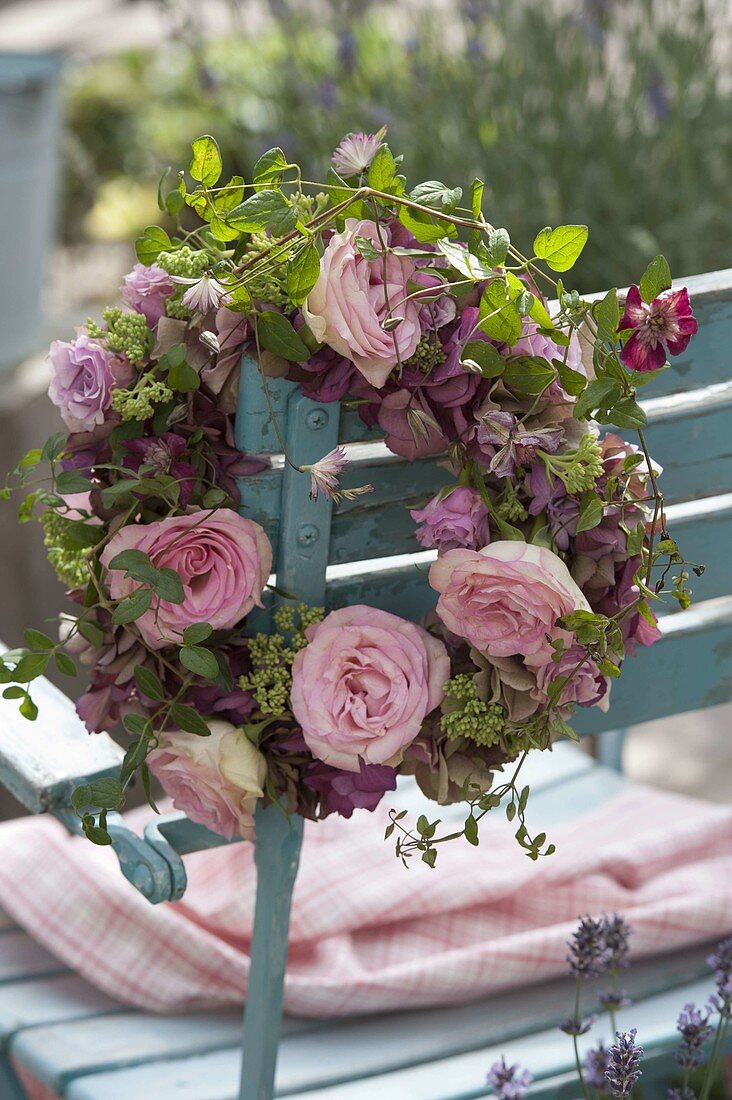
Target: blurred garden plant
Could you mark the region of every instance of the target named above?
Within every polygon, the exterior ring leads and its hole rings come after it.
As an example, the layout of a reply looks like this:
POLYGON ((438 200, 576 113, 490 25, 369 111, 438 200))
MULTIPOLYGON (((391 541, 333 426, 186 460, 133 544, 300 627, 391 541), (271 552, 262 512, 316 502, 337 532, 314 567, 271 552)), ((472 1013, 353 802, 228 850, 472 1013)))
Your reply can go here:
POLYGON ((732 151, 729 87, 723 76, 729 59, 724 0, 587 0, 564 4, 535 0, 466 0, 451 4, 447 23, 444 9, 429 3, 290 4, 272 0, 269 30, 250 32, 260 8, 238 0, 232 35, 205 44, 193 20, 178 22, 168 48, 137 52, 76 69, 69 85, 69 138, 66 177, 66 233, 76 240, 81 219, 92 236, 125 237, 152 219, 146 182, 156 180, 165 164, 182 162, 191 132, 215 131, 227 163, 246 179, 262 150, 281 144, 306 171, 314 172, 347 129, 376 130, 384 123, 419 179, 439 178, 448 163, 455 182, 466 186, 475 175, 486 179, 489 214, 495 224, 510 224, 517 237, 529 238, 538 219, 597 225, 595 248, 577 263, 577 288, 587 291, 616 282, 663 247, 674 270, 690 274, 727 265, 732 244, 732 215, 728 201, 732 151))
MULTIPOLYGON (((618 971, 628 966, 630 927, 618 914, 597 919, 582 917, 568 945, 567 963, 577 985, 573 1015, 560 1025, 561 1031, 572 1037, 579 1093, 586 1100, 603 1097, 624 1100, 632 1095, 642 1077, 645 1051, 637 1040, 637 1029, 618 1030, 616 1016, 618 1010, 629 1008, 633 1003, 618 985, 618 971), (606 1014, 615 1041, 608 1045, 601 1039, 581 1054, 577 1038, 591 1032, 599 1017, 598 1013, 584 1014, 580 1011, 583 987, 589 978, 608 980, 608 989, 597 998, 597 1007, 606 1014)), ((668 1100, 707 1100, 714 1093, 726 1047, 732 1004, 732 938, 727 938, 706 961, 714 975, 715 989, 702 1009, 691 1003, 684 1004, 677 1019, 678 1045, 673 1053, 679 1073, 669 1083, 668 1100)), ((491 1066, 486 1079, 491 1093, 500 1100, 524 1100, 533 1081, 532 1073, 518 1064, 507 1064, 503 1057, 491 1066)), ((653 1081, 654 1095, 659 1094, 658 1081, 653 1081)))

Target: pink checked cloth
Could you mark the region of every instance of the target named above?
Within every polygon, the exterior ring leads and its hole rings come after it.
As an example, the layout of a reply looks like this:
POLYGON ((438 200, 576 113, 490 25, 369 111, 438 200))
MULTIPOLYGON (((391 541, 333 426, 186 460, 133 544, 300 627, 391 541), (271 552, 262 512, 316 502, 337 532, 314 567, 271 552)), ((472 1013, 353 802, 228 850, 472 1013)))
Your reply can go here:
MULTIPOLYGON (((629 783, 584 815, 550 829, 557 853, 534 864, 521 853, 503 817, 485 824, 477 850, 460 841, 445 845, 434 871, 417 862, 408 871, 395 859, 392 844, 383 843, 386 809, 306 826, 301 866, 295 890, 285 1000, 288 1013, 312 1016, 331 1016, 463 1001, 556 975, 565 968, 566 944, 579 914, 619 911, 633 924, 635 955, 654 954, 732 931, 732 811, 629 783)), ((188 856, 189 887, 183 902, 151 906, 123 879, 112 853, 71 837, 52 819, 28 818, 0 827, 0 906, 51 952, 114 998, 145 1009, 169 1011, 240 1004, 247 988, 255 886, 252 845, 242 844, 188 856)), ((537 808, 530 823, 543 829, 537 808)))

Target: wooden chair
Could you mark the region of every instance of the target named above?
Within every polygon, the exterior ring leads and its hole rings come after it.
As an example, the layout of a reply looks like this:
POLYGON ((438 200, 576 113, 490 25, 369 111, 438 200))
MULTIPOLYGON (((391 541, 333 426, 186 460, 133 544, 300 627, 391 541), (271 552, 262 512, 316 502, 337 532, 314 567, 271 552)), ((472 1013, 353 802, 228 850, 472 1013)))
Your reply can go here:
MULTIPOLYGON (((70 973, 8 921, 0 931, 0 1099, 23 1100, 19 1077, 72 1100, 267 1100, 275 1067, 290 900, 303 824, 269 809, 257 813, 256 857, 259 873, 252 969, 244 1032, 244 1074, 240 1086, 241 1038, 237 1011, 162 1017, 128 1010, 70 973)), ((581 733, 606 733, 605 767, 569 744, 530 762, 535 818, 551 826, 612 795, 622 786, 620 727, 722 703, 732 698, 732 569, 729 552, 732 523, 732 395, 728 349, 732 340, 732 270, 686 280, 701 326, 688 352, 661 377, 646 405, 652 456, 664 466, 668 525, 689 558, 708 565, 693 608, 663 618, 663 641, 628 664, 608 716, 591 710, 578 716, 581 733)), ((237 428, 240 449, 274 454, 272 469, 243 482, 244 513, 264 524, 275 547, 278 585, 310 603, 334 607, 362 601, 416 619, 434 604, 424 565, 430 554, 414 554, 413 524, 407 510, 448 481, 439 458, 409 465, 389 452, 350 410, 311 402, 285 381, 270 384, 292 456, 299 463, 313 462, 342 440, 351 444, 350 484, 375 483, 372 496, 335 505, 307 500, 307 479, 283 465, 253 363, 244 363, 237 428)), ((555 981, 494 997, 480 1004, 325 1022, 284 1019, 273 1094, 301 1100, 457 1100, 485 1095, 485 1071, 501 1052, 532 1067, 535 1096, 576 1096, 568 1040, 553 1030, 567 1012, 567 983, 555 981)), ((114 773, 122 753, 106 735, 88 737, 69 702, 51 684, 39 689, 40 719, 32 727, 4 704, 0 732, 0 779, 31 812, 51 812, 73 829, 69 793, 82 780, 114 773)), ((646 1051, 645 1096, 652 1095, 667 1071, 676 1013, 685 1000, 704 1000, 709 989, 704 945, 634 966, 628 985, 637 1000, 628 1019, 641 1030, 646 1051)), ((152 821, 140 839, 117 818, 110 827, 122 873, 153 903, 182 897, 186 882, 181 855, 220 843, 217 837, 176 813, 152 821)), ((400 805, 417 794, 401 790, 400 805)))

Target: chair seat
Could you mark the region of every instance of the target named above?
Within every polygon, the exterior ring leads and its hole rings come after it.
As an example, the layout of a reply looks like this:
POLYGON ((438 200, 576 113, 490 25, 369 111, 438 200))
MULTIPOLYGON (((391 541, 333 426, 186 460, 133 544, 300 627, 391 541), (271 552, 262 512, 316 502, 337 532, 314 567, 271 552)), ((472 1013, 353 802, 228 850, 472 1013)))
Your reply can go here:
MULTIPOLYGON (((240 1051, 240 1012, 233 1010, 177 1016, 159 1016, 128 1010, 67 972, 17 930, 0 931, 0 943, 13 948, 15 964, 0 951, 0 1042, 23 1078, 69 1100, 236 1100, 240 1051)), ((331 1021, 286 1020, 278 1061, 276 1095, 307 1100, 421 1100, 459 1100, 486 1095, 485 1073, 501 1053, 530 1067, 535 1077, 534 1091, 541 1095, 572 1094, 572 1043, 556 1026, 571 1010, 573 987, 567 978, 504 993, 472 1004, 331 1021)), ((620 1015, 621 1026, 637 1026, 645 1047, 654 1054, 649 1069, 666 1064, 669 1049, 675 1043, 675 1019, 686 1000, 705 1001, 712 985, 704 963, 709 944, 635 964, 624 982, 636 1003, 620 1015)), ((565 821, 615 794, 627 780, 600 766, 574 746, 563 745, 528 773, 536 815, 549 825, 565 821)), ((7 1090, 8 1100, 24 1097, 7 1090)), ((594 992, 588 987, 587 1008, 594 992)))

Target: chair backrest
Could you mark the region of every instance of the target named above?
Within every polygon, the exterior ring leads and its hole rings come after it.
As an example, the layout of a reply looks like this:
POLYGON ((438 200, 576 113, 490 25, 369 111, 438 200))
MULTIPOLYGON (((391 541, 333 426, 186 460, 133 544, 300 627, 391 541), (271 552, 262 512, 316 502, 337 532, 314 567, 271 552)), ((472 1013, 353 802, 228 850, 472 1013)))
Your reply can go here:
MULTIPOLYGON (((241 481, 243 513, 263 524, 274 544, 278 587, 307 602, 336 607, 361 601, 417 620, 434 606, 436 596, 427 583, 427 571, 434 554, 419 551, 409 511, 452 480, 444 458, 434 457, 410 463, 388 451, 378 432, 367 429, 352 408, 307 400, 293 383, 269 379, 267 400, 255 361, 244 359, 237 420, 237 443, 241 450, 272 455, 272 469, 241 481), (345 487, 373 483, 374 493, 337 504, 309 500, 309 479, 285 464, 268 405, 272 404, 291 457, 296 464, 315 462, 339 442, 345 444, 351 461, 343 482, 345 487)), ((732 387, 729 350, 732 345, 732 270, 685 279, 701 328, 687 350, 652 386, 653 396, 643 403, 649 418, 648 438, 653 458, 664 467, 667 525, 689 560, 706 564, 706 573, 696 584, 698 603, 684 613, 662 605, 664 642, 627 664, 608 713, 581 711, 577 725, 586 734, 720 703, 732 698, 732 679, 726 668, 732 649, 732 387)))

